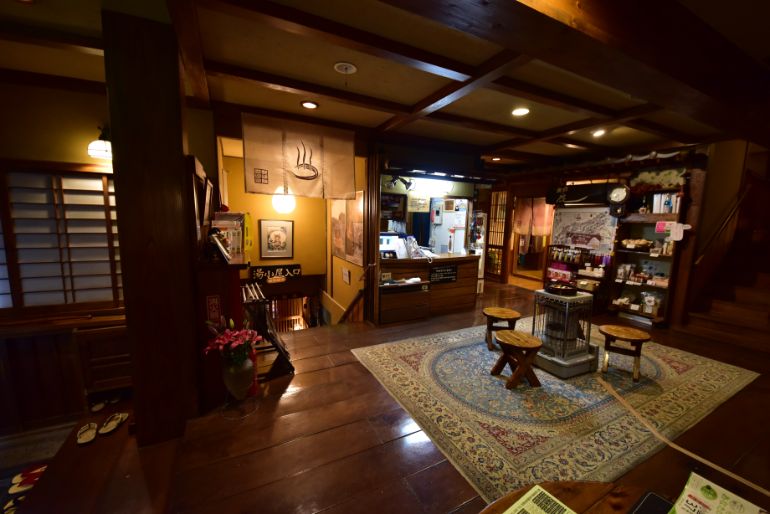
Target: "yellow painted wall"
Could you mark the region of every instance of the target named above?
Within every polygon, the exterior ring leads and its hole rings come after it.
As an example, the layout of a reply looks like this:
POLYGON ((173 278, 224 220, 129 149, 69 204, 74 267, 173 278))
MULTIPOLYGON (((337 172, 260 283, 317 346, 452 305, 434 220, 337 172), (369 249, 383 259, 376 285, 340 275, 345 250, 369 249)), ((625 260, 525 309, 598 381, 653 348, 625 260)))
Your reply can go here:
POLYGON ((88 143, 100 135, 97 127, 109 122, 107 99, 105 95, 82 93, 38 87, 20 86, 0 84, 0 110, 3 120, 0 124, 0 158, 79 163, 102 164, 106 161, 91 158, 87 154, 88 143))
MULTIPOLYGON (((360 289, 364 287, 364 282, 359 280, 365 268, 331 255, 332 249, 331 232, 328 233, 326 252, 330 256, 327 279, 327 290, 330 294, 330 298, 333 302, 324 302, 324 306, 330 313, 334 324, 353 300, 360 289), (350 284, 346 284, 343 279, 343 273, 345 269, 350 270, 350 284)), ((362 157, 355 157, 355 176, 356 190, 361 191, 365 190, 366 178, 366 159, 362 157)), ((327 227, 331 227, 331 201, 327 201, 327 208, 326 213, 327 227)))
POLYGON ((272 195, 245 193, 244 178, 244 163, 242 158, 224 157, 223 163, 228 172, 229 209, 234 212, 249 212, 252 218, 255 243, 250 255, 252 265, 301 264, 303 275, 325 274, 327 265, 327 231, 324 221, 326 217, 326 203, 325 199, 297 197, 295 210, 289 214, 279 214, 272 208, 272 195), (294 221, 294 259, 276 259, 260 260, 258 240, 258 219, 289 220, 294 221))

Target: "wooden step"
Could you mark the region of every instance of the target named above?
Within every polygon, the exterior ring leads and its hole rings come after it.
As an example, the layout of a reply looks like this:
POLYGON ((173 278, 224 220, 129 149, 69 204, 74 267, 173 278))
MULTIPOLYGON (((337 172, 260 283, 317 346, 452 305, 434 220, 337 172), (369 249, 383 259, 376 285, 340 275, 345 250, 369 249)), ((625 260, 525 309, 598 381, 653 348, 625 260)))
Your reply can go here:
POLYGON ((770 331, 740 325, 731 320, 717 317, 707 313, 689 313, 689 321, 684 330, 688 333, 722 343, 730 344, 762 352, 770 353, 770 331))
POLYGON ((737 302, 713 299, 709 313, 719 318, 732 318, 739 324, 762 329, 766 327, 770 328, 770 310, 767 305, 757 303, 737 302))
POLYGON ((766 287, 761 287, 756 285, 751 287, 745 286, 735 286, 735 301, 742 303, 751 303, 764 305, 770 307, 770 288, 766 287))
MULTIPOLYGON (((762 289, 766 291, 770 291, 770 273, 762 273, 758 272, 756 275, 756 281, 754 285, 756 287, 762 289)), ((765 259, 765 264, 767 261, 765 259)))

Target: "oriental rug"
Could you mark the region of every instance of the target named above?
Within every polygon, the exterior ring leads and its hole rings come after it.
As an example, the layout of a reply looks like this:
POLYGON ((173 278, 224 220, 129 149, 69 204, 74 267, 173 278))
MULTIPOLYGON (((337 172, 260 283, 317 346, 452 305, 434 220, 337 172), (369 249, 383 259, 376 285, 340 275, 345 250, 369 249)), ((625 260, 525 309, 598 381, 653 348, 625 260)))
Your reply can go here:
MULTIPOLYGON (((598 382, 599 371, 567 379, 560 379, 540 369, 535 371, 543 387, 531 388, 525 380, 515 389, 507 390, 504 383, 511 373, 508 365, 500 377, 489 374, 500 353, 488 351, 484 342, 485 326, 470 328, 355 349, 354 354, 409 413, 430 438, 487 502, 525 485, 550 480, 585 480, 612 481, 662 448, 664 444, 656 438, 598 382)), ((644 344, 641 366, 642 378, 636 384, 631 380, 632 358, 611 353, 609 371, 603 378, 665 436, 673 440, 758 376, 753 372, 651 342, 644 344)), ((517 330, 531 331, 531 317, 518 321, 517 330)), ((603 344, 603 338, 595 329, 591 341, 598 346, 603 344)))

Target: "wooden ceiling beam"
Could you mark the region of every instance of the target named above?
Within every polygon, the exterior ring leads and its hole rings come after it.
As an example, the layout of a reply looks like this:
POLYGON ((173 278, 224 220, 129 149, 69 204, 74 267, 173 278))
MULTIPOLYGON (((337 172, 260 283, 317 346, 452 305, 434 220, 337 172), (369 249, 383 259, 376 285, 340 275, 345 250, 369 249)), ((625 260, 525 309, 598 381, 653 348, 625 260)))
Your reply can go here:
POLYGON ((17 24, 7 21, 0 21, 0 40, 12 41, 63 50, 72 51, 89 55, 104 56, 103 43, 101 38, 80 35, 58 30, 17 24))
POLYGON ((200 101, 206 103, 210 101, 209 87, 206 72, 204 66, 204 57, 200 34, 197 12, 193 0, 167 0, 166 4, 171 18, 186 76, 190 84, 193 96, 200 101))
POLYGON ((81 79, 68 77, 56 76, 25 71, 10 69, 0 68, 0 83, 10 84, 24 86, 41 87, 85 93, 102 95, 106 95, 107 91, 106 85, 102 82, 81 79))
POLYGON ((317 98, 324 98, 345 104, 382 112, 407 114, 411 111, 409 106, 369 96, 350 92, 272 74, 219 62, 207 60, 204 65, 207 72, 212 75, 248 81, 261 87, 278 91, 317 98))
POLYGON ((480 131, 489 132, 524 138, 532 138, 537 136, 537 132, 507 125, 467 117, 444 112, 437 111, 426 116, 428 120, 480 131))
POLYGON ((554 91, 506 76, 501 77, 490 83, 487 87, 499 92, 531 100, 542 104, 585 115, 598 118, 605 117, 610 117, 615 113, 612 109, 572 96, 554 91))
MULTIPOLYGON (((411 106, 388 101, 364 95, 360 95, 337 89, 318 85, 276 75, 214 61, 207 60, 204 65, 210 75, 249 81, 261 87, 316 98, 325 98, 345 104, 393 114, 409 114, 413 111, 411 106)), ((539 134, 533 131, 437 111, 426 116, 429 120, 476 130, 505 134, 511 136, 530 138, 535 137, 539 134)))
POLYGON ((244 17, 290 33, 328 42, 332 44, 403 64, 425 72, 458 81, 469 80, 473 71, 473 67, 446 57, 400 42, 311 14, 301 10, 264 0, 257 2, 246 0, 197 0, 197 6, 237 17, 244 17))
POLYGON ((416 103, 408 114, 395 116, 378 127, 378 131, 385 132, 396 129, 432 113, 485 86, 489 83, 515 67, 529 62, 530 58, 508 50, 503 50, 479 66, 474 72, 472 77, 462 82, 453 82, 443 87, 416 103))
POLYGON ((515 150, 506 149, 498 152, 483 152, 483 155, 513 159, 528 162, 537 162, 550 161, 559 156, 552 156, 515 150))
POLYGON ((444 25, 492 42, 679 113, 701 122, 770 147, 770 105, 767 94, 770 89, 770 73, 740 51, 679 3, 665 0, 650 0, 646 2, 614 2, 610 0, 525 0, 518 2, 457 2, 453 0, 382 0, 387 3, 444 25))
POLYGON ((702 137, 687 134, 677 130, 648 120, 640 119, 634 119, 623 123, 628 127, 651 134, 658 136, 665 139, 687 144, 696 143, 702 141, 702 137))

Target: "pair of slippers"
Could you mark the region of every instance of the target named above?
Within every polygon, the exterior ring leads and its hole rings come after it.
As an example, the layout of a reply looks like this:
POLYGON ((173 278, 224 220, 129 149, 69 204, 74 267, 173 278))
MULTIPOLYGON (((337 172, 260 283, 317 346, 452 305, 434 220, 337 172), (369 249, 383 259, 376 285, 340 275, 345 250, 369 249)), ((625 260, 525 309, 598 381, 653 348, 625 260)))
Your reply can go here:
MULTIPOLYGON (((24 492, 32 488, 46 469, 48 465, 38 465, 27 469, 16 475, 12 479, 12 484, 8 491, 8 493, 12 495, 24 492)), ((6 512, 10 508, 7 504, 3 511, 6 512)))
POLYGON ((120 396, 116 396, 110 398, 106 400, 97 402, 91 405, 90 410, 94 413, 98 412, 104 409, 107 404, 115 404, 120 400, 120 396))
POLYGON ((15 514, 23 501, 26 499, 26 495, 22 495, 11 499, 7 502, 3 508, 3 514, 15 514))
POLYGON ((94 440, 97 434, 106 435, 116 430, 128 417, 128 413, 123 412, 121 413, 114 413, 107 418, 102 425, 103 426, 97 428, 97 424, 93 422, 88 423, 80 428, 77 434, 77 443, 81 445, 89 443, 94 440))

